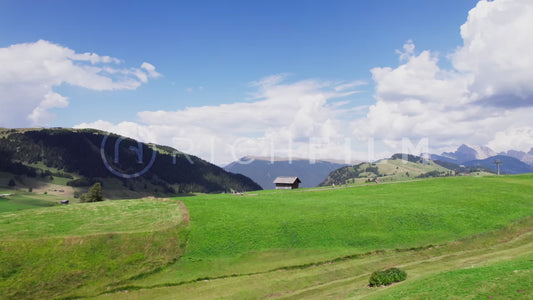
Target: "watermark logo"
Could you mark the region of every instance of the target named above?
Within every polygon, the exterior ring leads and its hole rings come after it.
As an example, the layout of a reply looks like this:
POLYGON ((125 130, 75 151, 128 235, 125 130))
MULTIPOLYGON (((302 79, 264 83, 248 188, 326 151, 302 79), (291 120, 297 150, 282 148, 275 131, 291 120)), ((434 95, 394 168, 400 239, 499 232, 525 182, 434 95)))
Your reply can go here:
MULTIPOLYGON (((235 163, 243 165, 251 164, 257 159, 262 161, 266 159, 272 164, 278 161, 287 162, 291 165, 295 159, 299 162, 307 160, 309 164, 315 164, 322 159, 327 160, 332 159, 345 164, 354 164, 366 161, 371 163, 382 164, 388 164, 388 159, 375 159, 379 157, 386 158, 387 152, 375 153, 376 146, 374 138, 368 138, 367 143, 367 151, 356 152, 352 147, 352 141, 349 137, 333 141, 329 139, 318 137, 312 137, 306 141, 299 141, 294 149, 293 138, 289 138, 280 140, 270 139, 237 138, 226 148, 235 163), (299 158, 292 157, 294 153, 300 154, 299 158), (249 156, 260 152, 260 156, 249 156), (357 160, 352 160, 353 157, 361 157, 357 160)), ((141 176, 151 169, 154 164, 158 150, 155 144, 147 145, 132 139, 122 137, 108 133, 104 137, 101 143, 100 150, 101 157, 105 166, 112 174, 125 179, 135 178, 141 176)), ((185 148, 184 152, 168 147, 161 148, 159 165, 167 163, 181 167, 187 162, 191 165, 195 165, 196 158, 187 154, 198 149, 192 139, 174 137, 172 141, 181 149, 185 148)), ((421 156, 423 164, 428 164, 430 159, 429 152, 429 138, 423 137, 414 144, 410 138, 402 138, 401 143, 390 144, 390 148, 399 149, 401 145, 401 150, 395 153, 400 153, 404 164, 408 163, 412 155, 421 156)), ((211 150, 211 162, 214 164, 215 150, 224 151, 221 147, 215 147, 214 137, 208 146, 211 150)), ((383 148, 385 144, 382 140, 379 148, 383 148)), ((361 143, 355 146, 361 148, 365 146, 361 143)), ((397 155, 393 155, 394 159, 397 159, 397 155)), ((224 152, 223 155, 229 154, 224 152)), ((201 144, 205 147, 205 143, 201 144)))
MULTIPOLYGON (((150 160, 141 170, 131 173, 126 173, 118 169, 117 165, 121 162, 120 153, 120 143, 124 140, 121 136, 117 138, 114 144, 114 150, 113 165, 109 163, 106 154, 105 147, 110 135, 109 133, 104 136, 100 148, 100 152, 102 160, 106 168, 113 174, 119 177, 127 179, 134 178, 141 176, 147 172, 153 165, 155 161, 157 152, 156 146, 154 145, 151 147, 152 153, 150 160)), ((141 166, 144 165, 144 144, 140 142, 136 141, 137 145, 135 146, 129 146, 127 150, 133 151, 136 155, 136 164, 141 166)))

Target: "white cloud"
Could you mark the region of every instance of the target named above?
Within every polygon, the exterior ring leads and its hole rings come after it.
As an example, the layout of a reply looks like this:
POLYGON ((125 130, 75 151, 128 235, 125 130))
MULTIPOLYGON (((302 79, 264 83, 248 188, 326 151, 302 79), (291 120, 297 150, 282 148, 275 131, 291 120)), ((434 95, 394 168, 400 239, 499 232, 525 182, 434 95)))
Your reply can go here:
POLYGON ((371 70, 376 86, 375 97, 377 101, 375 105, 371 106, 366 117, 353 122, 354 133, 363 139, 370 135, 383 140, 390 145, 397 145, 403 136, 417 139, 425 136, 430 137, 430 145, 435 151, 449 149, 463 143, 486 145, 489 144, 500 149, 514 147, 527 151, 531 146, 533 122, 531 118, 533 111, 533 86, 530 81, 533 76, 533 34, 533 2, 527 0, 499 1, 481 1, 469 13, 468 20, 461 28, 461 33, 464 43, 448 56, 452 64, 452 68, 448 70, 440 68, 438 55, 430 51, 415 52, 415 45, 410 39, 404 46, 404 51, 398 51, 401 64, 396 68, 375 68, 371 70), (512 138, 504 139, 506 128, 522 128, 518 131, 514 130, 514 141, 520 136, 524 143, 513 142, 512 138), (493 141, 496 132, 500 143, 493 141), (506 148, 503 143, 509 143, 506 148))
POLYGON ((161 74, 155 71, 155 66, 152 65, 152 64, 145 62, 144 61, 141 65, 141 68, 148 72, 148 76, 152 78, 156 78, 161 76, 161 74))
POLYGON ((182 151, 195 154, 218 163, 226 163, 247 155, 309 157, 310 155, 323 158, 343 156, 348 149, 343 138, 349 134, 339 117, 349 112, 336 100, 356 91, 348 91, 345 85, 340 93, 336 91, 341 84, 337 84, 315 80, 306 80, 284 85, 280 76, 273 76, 253 83, 252 86, 257 89, 254 100, 247 102, 239 102, 214 106, 192 107, 176 111, 146 111, 138 113, 139 123, 124 122, 115 125, 102 121, 81 124, 75 127, 87 127, 100 129, 130 136, 143 141, 157 142, 171 145, 182 151))
POLYGON ((218 163, 228 162, 245 155, 266 155, 302 157, 323 157, 365 159, 370 156, 377 158, 388 153, 402 151, 401 142, 405 136, 414 144, 428 136, 430 151, 435 152, 451 150, 463 143, 493 147, 497 151, 512 149, 527 151, 533 146, 533 87, 531 80, 533 74, 533 2, 529 0, 497 0, 480 2, 470 12, 466 22, 461 28, 462 44, 446 57, 452 65, 446 70, 439 65, 440 56, 432 50, 417 51, 413 40, 408 40, 399 54, 399 67, 375 67, 371 71, 375 86, 375 103, 368 108, 344 102, 342 98, 353 94, 361 82, 332 82, 321 80, 304 80, 288 84, 284 82, 286 74, 273 75, 251 83, 256 92, 246 101, 214 106, 192 107, 176 111, 147 111, 138 113, 139 123, 126 122, 115 124, 100 122, 82 124, 78 127, 92 127, 128 135, 138 139, 170 145, 218 163), (371 145, 378 154, 366 153, 367 141, 371 145), (345 138, 358 138, 359 142, 353 139, 351 146, 345 138), (359 117, 363 110, 367 110, 366 115, 359 117))
POLYGON ((527 153, 533 146, 533 127, 510 127, 503 131, 497 132, 494 137, 490 142, 489 140, 488 146, 497 152, 506 151, 510 149, 519 149, 527 153))
MULTIPOLYGON (((471 87, 472 92, 478 93, 480 97, 489 97, 495 95, 510 95, 521 97, 524 101, 522 105, 531 106, 532 102, 530 96, 533 92, 531 81, 533 77, 533 56, 531 52, 533 45, 533 38, 531 34, 533 30, 533 2, 528 0, 500 0, 498 1, 480 1, 476 7, 470 11, 467 22, 461 26, 461 33, 464 43, 452 56, 453 65, 461 72, 475 74, 475 79, 471 87)), ((485 103, 491 99, 484 99, 485 103)))
POLYGON ((129 89, 135 89, 150 78, 155 78, 161 75, 155 71, 155 66, 145 62, 138 68, 117 68, 108 64, 121 64, 119 59, 92 53, 77 53, 73 50, 44 40, 40 40, 34 43, 15 44, 5 48, 0 48, 0 102, 2 108, 0 112, 0 126, 13 127, 20 127, 40 125, 45 125, 55 117, 49 110, 53 108, 59 108, 68 106, 67 98, 54 92, 53 88, 65 83, 97 91, 129 89))
POLYGON ((68 106, 68 102, 66 97, 61 96, 60 94, 49 91, 44 97, 44 99, 31 113, 28 117, 30 121, 34 124, 45 124, 51 121, 55 116, 47 110, 54 108, 60 108, 68 106))
POLYGON ((399 56, 400 61, 405 61, 409 60, 410 57, 414 56, 415 46, 414 42, 412 40, 408 40, 403 46, 403 51, 399 50, 396 50, 396 53, 400 55, 399 56))

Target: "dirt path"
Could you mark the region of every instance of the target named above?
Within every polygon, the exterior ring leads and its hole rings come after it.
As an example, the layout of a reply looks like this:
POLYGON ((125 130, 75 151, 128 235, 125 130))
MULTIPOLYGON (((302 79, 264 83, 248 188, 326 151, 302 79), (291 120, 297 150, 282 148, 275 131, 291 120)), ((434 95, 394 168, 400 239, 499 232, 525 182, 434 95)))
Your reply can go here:
POLYGON ((187 209, 185 205, 182 201, 178 201, 183 218, 183 220, 182 222, 188 227, 190 224, 190 216, 187 209))

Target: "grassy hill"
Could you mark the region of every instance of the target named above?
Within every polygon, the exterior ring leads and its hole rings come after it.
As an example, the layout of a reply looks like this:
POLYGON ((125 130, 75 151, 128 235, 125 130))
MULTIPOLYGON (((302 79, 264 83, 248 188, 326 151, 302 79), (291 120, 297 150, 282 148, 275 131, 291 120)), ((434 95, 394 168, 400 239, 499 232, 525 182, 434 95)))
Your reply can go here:
MULTIPOLYGON (((298 298, 327 295, 330 285, 341 284, 342 288, 338 293, 344 297, 358 289, 365 290, 371 272, 384 266, 420 264, 415 271, 427 277, 440 271, 453 270, 464 259, 480 260, 479 254, 489 255, 493 249, 487 250, 488 245, 514 252, 514 245, 500 243, 527 231, 527 239, 520 240, 528 245, 516 257, 531 253, 531 237, 533 209, 533 175, 517 177, 460 177, 433 179, 414 182, 367 186, 318 191, 265 191, 253 196, 223 196, 190 197, 184 200, 191 214, 191 232, 186 254, 179 262, 156 274, 126 284, 123 289, 130 290, 147 289, 133 294, 143 299, 153 297, 179 297, 186 291, 189 298, 191 289, 197 292, 196 298, 226 297, 231 298, 256 298, 292 295, 298 298), (431 264, 432 257, 444 260, 434 265, 434 269, 423 270, 424 264, 431 264), (324 290, 309 294, 299 294, 320 284, 324 290), (443 257, 449 255, 461 257, 447 265, 443 257), (346 286, 342 284, 343 277, 351 283, 346 286)), ((110 299, 122 295, 110 294, 110 299)))
POLYGON ((396 154, 388 159, 383 159, 373 163, 362 163, 357 165, 342 167, 330 173, 320 185, 327 186, 334 184, 358 184, 375 180, 384 181, 400 181, 411 180, 415 178, 438 177, 451 176, 457 173, 475 173, 478 175, 490 175, 492 171, 482 166, 474 166, 466 167, 447 162, 429 160, 425 160, 421 157, 410 155, 396 154))
POLYGON ((45 195, 21 191, 10 189, 0 189, 0 194, 6 195, 0 197, 0 213, 4 212, 21 210, 31 208, 47 207, 59 205, 60 201, 67 198, 53 195, 45 195))
POLYGON ((175 261, 183 254, 187 237, 187 229, 188 221, 185 212, 178 201, 168 200, 143 199, 145 200, 130 200, 29 209, 13 212, 0 213, 0 262, 0 298, 12 299, 69 297, 93 294, 121 281, 148 273, 175 261))
POLYGON ((34 209, 0 214, 0 238, 9 241, 0 252, 9 268, 1 272, 0 293, 11 298, 72 296, 96 296, 102 299, 130 299, 293 298, 302 299, 388 297, 436 298, 493 296, 516 297, 525 291, 530 294, 533 288, 528 278, 533 251, 533 174, 515 176, 465 177, 434 178, 418 181, 317 190, 265 191, 240 195, 203 195, 181 198, 190 213, 190 225, 188 230, 172 212, 181 211, 177 202, 123 201, 34 209), (373 271, 393 266, 407 270, 408 278, 405 282, 382 288, 368 288, 368 278, 373 271), (173 234, 157 230, 165 220, 172 220, 173 234), (91 249, 106 249, 106 255, 91 256, 91 249), (68 253, 70 245, 92 245, 68 253), (79 236, 92 240, 76 243, 79 236), (77 223, 78 219, 96 221, 85 223, 77 223), (117 226, 99 225, 117 221, 117 226), (60 278, 61 285, 47 277, 60 278), (433 289, 420 288, 431 283, 433 289), (163 241, 148 237, 158 235, 163 241))
POLYGON ((385 159, 372 163, 362 163, 357 165, 340 168, 330 173, 324 181, 319 185, 323 186, 332 185, 333 183, 340 184, 346 184, 344 183, 355 184, 377 179, 384 181, 409 180, 427 174, 435 174, 433 177, 451 174, 452 170, 442 166, 432 161, 424 162, 422 158, 410 155, 404 160, 401 154, 396 154, 389 159, 385 159))

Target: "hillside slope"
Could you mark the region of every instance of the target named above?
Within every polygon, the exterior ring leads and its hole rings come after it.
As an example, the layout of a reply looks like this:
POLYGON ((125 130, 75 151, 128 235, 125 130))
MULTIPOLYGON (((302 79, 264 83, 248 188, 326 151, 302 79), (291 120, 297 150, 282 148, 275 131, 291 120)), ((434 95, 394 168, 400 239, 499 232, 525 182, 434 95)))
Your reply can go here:
MULTIPOLYGON (((511 259, 519 259, 515 270, 527 270, 525 258, 532 257, 533 187, 532 174, 518 176, 454 177, 400 183, 357 186, 346 188, 286 191, 265 191, 242 197, 231 195, 213 195, 183 198, 191 216, 192 224, 186 254, 174 265, 144 278, 127 282, 114 293, 101 297, 105 299, 200 299, 223 298, 231 299, 284 298, 345 298, 370 294, 415 283, 420 279, 431 279, 439 273, 467 268, 472 271, 484 264, 505 263, 511 259), (385 288, 368 289, 368 279, 371 272, 390 266, 407 267, 408 279, 404 283, 385 288)), ((484 282, 493 276, 506 276, 509 283, 499 287, 498 291, 506 298, 516 294, 516 290, 530 291, 522 273, 495 273, 472 282, 467 288, 474 296, 483 292, 475 282, 484 282)), ((456 294, 444 284, 440 291, 426 290, 423 298, 436 299, 431 295, 456 294)), ((447 279, 449 284, 460 285, 461 278, 447 279)))
POLYGON ((449 163, 447 167, 434 161, 429 160, 426 162, 420 157, 411 155, 407 155, 404 161, 404 155, 400 154, 395 154, 389 159, 385 159, 372 163, 362 163, 357 165, 342 167, 330 173, 327 177, 320 185, 325 186, 334 184, 341 185, 346 183, 351 184, 359 183, 377 180, 382 181, 408 180, 419 177, 436 177, 449 176, 455 174, 455 170, 460 167, 449 163), (452 169, 451 165, 457 167, 452 169))
POLYGON ((75 187, 86 187, 97 181, 104 182, 104 192, 109 189, 124 190, 145 194, 160 192, 167 194, 197 192, 221 192, 234 190, 243 191, 257 190, 262 189, 255 182, 242 175, 228 173, 221 168, 191 155, 188 155, 170 147, 150 144, 140 144, 133 140, 115 135, 107 135, 101 131, 86 129, 6 129, 0 131, 0 170, 16 176, 26 176, 15 182, 19 185, 28 186, 23 180, 36 184, 33 179, 39 179, 41 183, 51 180, 55 183, 75 187), (143 175, 135 178, 136 174, 143 175), (64 178, 60 182, 57 178, 64 178))
POLYGON ((40 299, 77 298, 76 295, 94 295, 122 281, 149 273, 176 261, 184 254, 188 234, 189 217, 181 202, 165 199, 144 199, 140 200, 106 201, 102 202, 32 209, 6 213, 0 213, 0 274, 0 299, 40 299))

